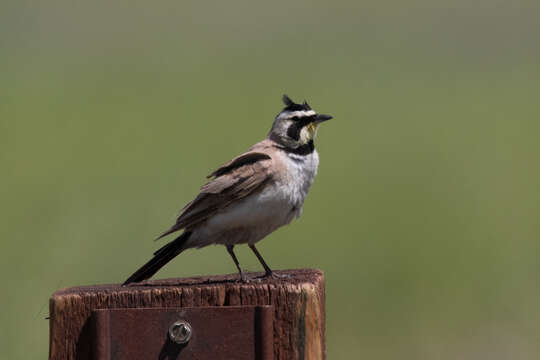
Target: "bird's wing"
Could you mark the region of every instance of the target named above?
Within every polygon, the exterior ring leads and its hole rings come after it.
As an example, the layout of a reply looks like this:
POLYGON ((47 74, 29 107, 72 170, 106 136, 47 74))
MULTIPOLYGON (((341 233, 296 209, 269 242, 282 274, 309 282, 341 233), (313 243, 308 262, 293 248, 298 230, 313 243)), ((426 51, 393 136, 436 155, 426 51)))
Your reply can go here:
POLYGON ((176 223, 168 230, 158 237, 158 239, 178 230, 191 227, 200 222, 205 220, 217 212, 234 202, 245 197, 260 188, 262 185, 271 180, 273 175, 271 170, 272 159, 269 155, 262 152, 250 151, 239 156, 219 168, 208 176, 214 178, 202 187, 200 192, 196 198, 185 206, 178 217, 176 223))
POLYGON ((223 165, 206 177, 209 178, 214 177, 218 177, 231 171, 232 170, 241 166, 254 163, 260 160, 270 159, 270 156, 264 153, 260 152, 247 152, 235 158, 229 162, 223 165))

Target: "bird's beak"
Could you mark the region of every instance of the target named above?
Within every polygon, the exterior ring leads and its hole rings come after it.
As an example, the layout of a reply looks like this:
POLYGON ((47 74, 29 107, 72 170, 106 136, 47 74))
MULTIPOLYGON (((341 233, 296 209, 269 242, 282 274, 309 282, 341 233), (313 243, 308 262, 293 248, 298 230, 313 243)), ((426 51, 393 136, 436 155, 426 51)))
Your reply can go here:
POLYGON ((318 123, 320 123, 329 120, 333 118, 331 115, 319 114, 318 113, 315 117, 315 121, 318 123))

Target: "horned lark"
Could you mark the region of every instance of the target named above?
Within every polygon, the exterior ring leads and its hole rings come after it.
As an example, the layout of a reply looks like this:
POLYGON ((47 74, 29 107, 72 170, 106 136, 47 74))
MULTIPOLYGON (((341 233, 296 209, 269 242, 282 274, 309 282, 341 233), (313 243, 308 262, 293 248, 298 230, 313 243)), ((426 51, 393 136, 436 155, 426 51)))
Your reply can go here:
POLYGON ((319 124, 333 117, 316 113, 305 101, 301 104, 294 103, 286 94, 282 99, 286 107, 276 116, 267 138, 253 146, 246 152, 220 167, 208 176, 211 180, 203 186, 197 197, 183 208, 174 225, 158 237, 158 239, 183 229, 182 234, 155 252, 153 258, 127 279, 124 284, 145 280, 151 277, 162 267, 186 249, 203 247, 213 244, 223 244, 234 261, 243 282, 247 280, 232 249, 239 244, 248 244, 264 268, 266 276, 275 276, 254 245, 279 227, 289 224, 293 218, 301 215, 304 200, 317 172, 319 158, 314 146, 314 140, 319 124))

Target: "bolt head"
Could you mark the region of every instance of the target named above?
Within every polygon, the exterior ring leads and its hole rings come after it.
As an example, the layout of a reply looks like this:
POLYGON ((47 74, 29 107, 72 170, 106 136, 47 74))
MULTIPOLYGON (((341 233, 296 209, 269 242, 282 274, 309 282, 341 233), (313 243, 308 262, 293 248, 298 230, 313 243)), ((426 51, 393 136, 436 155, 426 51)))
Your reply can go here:
POLYGON ((190 341, 192 334, 192 330, 191 326, 188 322, 183 320, 179 320, 171 325, 168 332, 170 340, 177 344, 185 344, 190 341))

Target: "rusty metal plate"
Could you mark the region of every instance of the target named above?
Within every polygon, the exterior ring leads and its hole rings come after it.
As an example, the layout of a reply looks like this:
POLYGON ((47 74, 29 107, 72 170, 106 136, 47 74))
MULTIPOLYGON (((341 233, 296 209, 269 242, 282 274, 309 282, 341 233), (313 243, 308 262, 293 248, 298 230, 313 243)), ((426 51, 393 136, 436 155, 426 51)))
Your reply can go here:
POLYGON ((273 306, 228 306, 226 307, 165 308, 123 309, 105 309, 92 311, 93 332, 92 359, 97 360, 177 359, 181 360, 194 359, 203 360, 207 359, 268 360, 273 359, 273 306))

